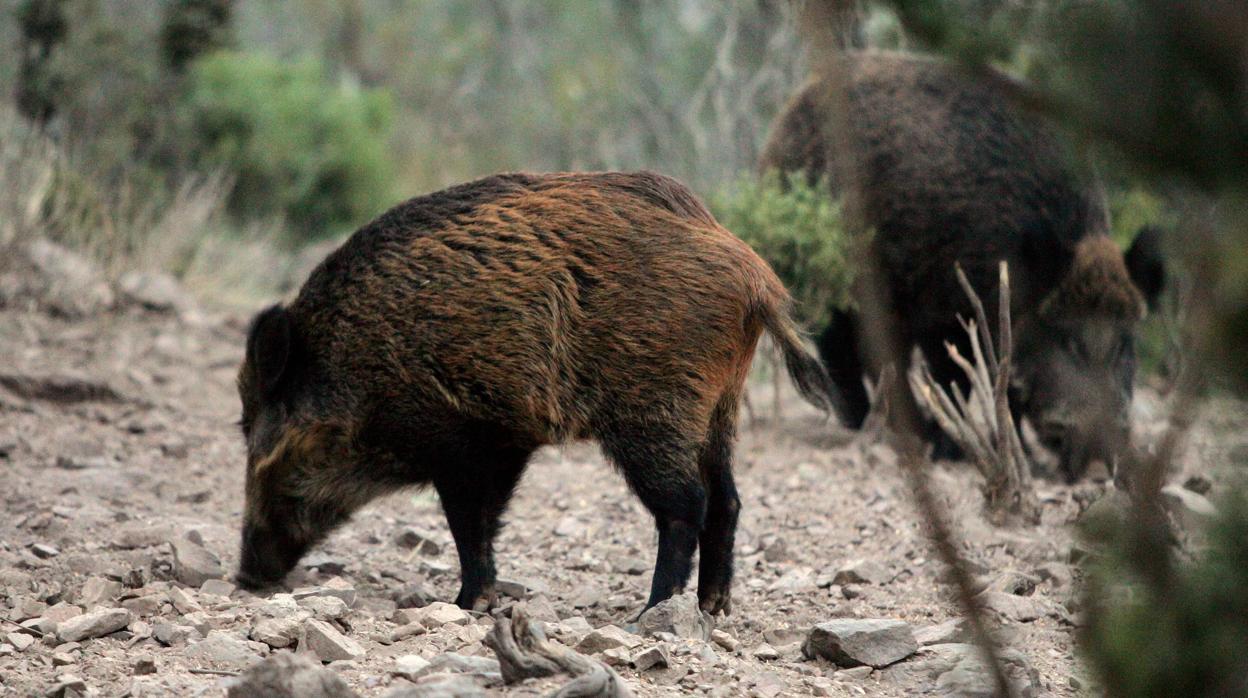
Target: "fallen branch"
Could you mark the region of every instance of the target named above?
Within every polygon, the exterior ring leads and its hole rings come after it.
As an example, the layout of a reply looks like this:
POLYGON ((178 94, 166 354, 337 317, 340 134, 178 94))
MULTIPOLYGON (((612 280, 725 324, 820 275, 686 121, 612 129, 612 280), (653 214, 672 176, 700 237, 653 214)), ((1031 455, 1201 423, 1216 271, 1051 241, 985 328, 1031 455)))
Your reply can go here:
POLYGON ((236 671, 221 670, 201 668, 191 668, 187 671, 192 674, 236 677, 240 675, 240 673, 236 671))
POLYGON ((966 375, 972 390, 966 396, 955 382, 945 389, 933 377, 926 362, 920 362, 909 378, 915 397, 922 402, 945 433, 968 454, 987 480, 985 493, 989 510, 997 519, 1030 523, 1038 522, 1040 509, 1030 482, 1029 461, 1024 451, 1008 400, 1013 344, 1010 314, 1010 284, 1007 264, 1001 261, 999 274, 998 325, 997 343, 989 331, 984 306, 960 266, 955 269, 957 277, 975 312, 975 319, 961 322, 969 338, 972 358, 964 358, 953 343, 945 343, 950 358, 966 375))
POLYGON ((529 619, 522 604, 512 608, 512 618, 498 617, 491 632, 484 639, 484 644, 495 652, 498 658, 504 683, 511 684, 531 678, 542 678, 564 672, 574 678, 553 694, 557 698, 587 697, 592 696, 606 698, 631 698, 632 692, 617 673, 607 665, 547 640, 540 624, 529 619))

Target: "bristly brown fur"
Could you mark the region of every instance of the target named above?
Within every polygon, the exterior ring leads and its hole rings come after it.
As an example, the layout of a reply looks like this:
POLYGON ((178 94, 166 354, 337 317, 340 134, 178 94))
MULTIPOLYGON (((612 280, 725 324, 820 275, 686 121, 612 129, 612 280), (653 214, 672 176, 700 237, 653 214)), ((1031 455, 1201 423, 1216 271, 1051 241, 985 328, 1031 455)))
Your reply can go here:
POLYGON ((732 548, 738 505, 730 464, 737 406, 757 341, 764 329, 773 333, 803 394, 822 406, 836 406, 835 390, 818 361, 806 351, 789 314, 789 296, 766 262, 719 224, 691 192, 672 178, 644 173, 501 174, 410 200, 361 229, 317 268, 289 307, 266 310, 254 324, 240 382, 252 462, 242 578, 258 583, 284 573, 316 539, 370 497, 404 485, 431 483, 437 488, 461 556, 464 578, 458 602, 467 607, 490 603, 493 580, 492 541, 503 509, 534 448, 578 438, 596 439, 656 518, 661 546, 650 601, 655 604, 685 584, 695 547, 703 547, 699 594, 707 611, 727 610, 732 548), (286 501, 283 510, 252 505, 252 499, 286 501))
POLYGON ((1070 268, 1057 287, 1044 303, 1041 313, 1063 318, 1098 317, 1116 320, 1134 321, 1145 317, 1147 307, 1144 297, 1132 281, 1121 251, 1109 236, 1098 235, 1084 239, 1076 246, 1070 268))

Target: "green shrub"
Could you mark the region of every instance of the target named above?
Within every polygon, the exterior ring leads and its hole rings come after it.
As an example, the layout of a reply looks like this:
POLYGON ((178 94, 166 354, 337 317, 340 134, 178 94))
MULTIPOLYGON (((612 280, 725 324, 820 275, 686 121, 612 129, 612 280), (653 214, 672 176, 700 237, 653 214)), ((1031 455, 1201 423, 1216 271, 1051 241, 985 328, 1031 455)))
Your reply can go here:
POLYGON ((784 183, 778 173, 770 173, 760 179, 743 177, 711 198, 711 207, 721 224, 752 246, 754 250, 770 264, 795 298, 799 315, 806 324, 813 328, 826 324, 831 309, 848 307, 850 303, 852 240, 843 220, 841 203, 829 195, 826 184, 821 182, 812 186, 800 177, 784 183))
POLYGON ((389 93, 331 81, 322 66, 312 59, 290 64, 262 54, 226 51, 207 55, 193 63, 182 105, 199 166, 222 167, 237 179, 230 198, 230 211, 242 217, 282 215, 307 237, 321 236, 357 224, 380 211, 389 200, 393 165, 387 144, 393 108, 389 93))
POLYGON ((1091 567, 1085 594, 1088 622, 1081 635, 1083 653, 1100 676, 1107 696, 1216 696, 1244 695, 1248 688, 1248 667, 1242 649, 1248 645, 1248 499, 1242 486, 1233 488, 1206 530, 1208 542, 1196 559, 1186 564, 1172 559, 1173 572, 1166 581, 1158 579, 1156 554, 1142 553, 1133 517, 1100 517, 1085 524, 1084 536, 1107 550, 1107 556, 1091 567))

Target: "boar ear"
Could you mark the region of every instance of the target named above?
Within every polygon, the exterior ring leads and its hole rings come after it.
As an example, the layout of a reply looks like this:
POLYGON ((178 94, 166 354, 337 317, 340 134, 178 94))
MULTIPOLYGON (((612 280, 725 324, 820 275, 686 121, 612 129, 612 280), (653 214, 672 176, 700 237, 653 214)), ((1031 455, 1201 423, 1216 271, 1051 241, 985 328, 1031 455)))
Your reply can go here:
POLYGON ((1130 278, 1143 295, 1150 309, 1155 309, 1161 292, 1165 288, 1166 272, 1162 247, 1163 230, 1154 226, 1144 226, 1138 232, 1124 259, 1130 278))
POLYGON ((261 312, 253 321, 247 338, 246 357, 248 364, 252 366, 257 378, 257 383, 262 395, 269 397, 277 387, 287 366, 291 346, 291 332, 289 315, 281 305, 275 305, 261 312))

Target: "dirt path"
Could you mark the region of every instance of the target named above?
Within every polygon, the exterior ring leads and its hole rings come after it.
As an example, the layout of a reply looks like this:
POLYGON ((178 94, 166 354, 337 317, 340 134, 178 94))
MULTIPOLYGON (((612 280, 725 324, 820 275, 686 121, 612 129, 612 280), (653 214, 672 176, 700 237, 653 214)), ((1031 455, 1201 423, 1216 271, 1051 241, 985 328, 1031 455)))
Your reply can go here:
MULTIPOLYGON (((410 683, 396 674, 396 656, 415 655, 442 663, 447 653, 493 659, 481 640, 493 622, 488 618, 433 620, 396 607, 455 597, 457 562, 436 498, 428 492, 409 492, 371 505, 310 556, 288 582, 320 600, 338 596, 352 605, 256 596, 212 582, 200 590, 193 560, 175 560, 173 541, 184 559, 202 545, 233 572, 242 500, 243 458, 233 381, 243 342, 241 318, 206 318, 189 324, 170 316, 129 311, 75 323, 36 314, 0 312, 0 404, 0 467, 4 513, 0 522, 0 659, 0 695, 42 695, 68 676, 82 680, 91 695, 222 695, 230 677, 191 670, 239 671, 284 642, 255 629, 266 618, 322 619, 359 645, 363 654, 330 665, 353 689, 371 697, 410 683), (57 621, 98 608, 127 610, 122 628, 82 640, 57 639, 57 621), (85 391, 44 379, 69 374, 117 394, 85 391), (395 639, 395 631, 414 619, 420 633, 395 639), (23 622, 47 635, 41 639, 16 627, 23 622)), ((892 451, 833 429, 811 410, 794 402, 779 425, 744 426, 736 467, 743 501, 732 617, 719 620, 720 642, 666 637, 670 665, 639 671, 623 662, 660 642, 636 637, 638 647, 604 654, 638 695, 910 695, 953 691, 962 645, 936 645, 884 670, 840 669, 826 660, 804 660, 800 647, 812 625, 837 617, 899 619, 923 630, 955 615, 935 561, 912 510, 892 451), (861 559, 869 582, 833 583, 837 572, 861 559)), ((520 487, 498 547, 500 574, 560 641, 574 646, 592 628, 629 624, 643 603, 655 545, 650 518, 592 445, 542 451, 520 487)), ((1073 659, 1071 521, 1094 486, 1045 486, 1044 524, 1024 531, 995 529, 981 519, 976 477, 965 467, 939 466, 932 476, 964 535, 966 555, 993 585, 1026 593, 997 621, 1035 695, 1075 695, 1082 679, 1073 659)), ((560 682, 548 680, 485 689, 507 695, 539 695, 560 682)), ((756 386, 755 406, 768 412, 767 386, 756 386)))

